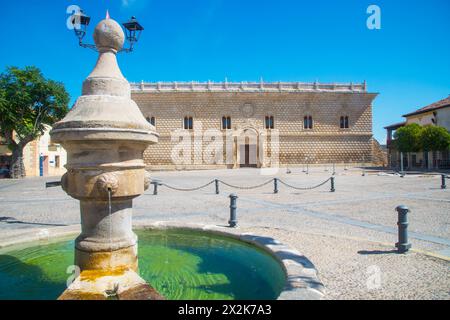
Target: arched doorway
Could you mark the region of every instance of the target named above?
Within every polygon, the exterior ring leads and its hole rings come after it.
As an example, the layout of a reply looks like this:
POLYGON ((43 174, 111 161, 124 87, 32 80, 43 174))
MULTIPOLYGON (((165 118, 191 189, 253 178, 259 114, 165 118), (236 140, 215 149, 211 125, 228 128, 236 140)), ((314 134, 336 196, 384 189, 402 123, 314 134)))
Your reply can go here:
POLYGON ((237 138, 236 153, 237 166, 243 168, 255 168, 259 167, 259 162, 258 137, 259 139, 258 132, 252 128, 248 128, 241 131, 241 134, 237 138))

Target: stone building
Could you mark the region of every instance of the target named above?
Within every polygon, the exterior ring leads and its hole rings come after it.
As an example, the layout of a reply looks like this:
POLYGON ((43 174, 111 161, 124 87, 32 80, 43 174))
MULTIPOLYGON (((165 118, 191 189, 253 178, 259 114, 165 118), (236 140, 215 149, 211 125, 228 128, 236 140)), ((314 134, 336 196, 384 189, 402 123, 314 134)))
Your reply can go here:
MULTIPOLYGON (((65 167, 67 155, 65 150, 58 144, 52 143, 49 133, 51 129, 51 126, 45 125, 44 133, 37 138, 26 145, 23 151, 23 159, 25 171, 27 177, 42 176, 59 176, 65 173, 66 171, 65 167)), ((10 169, 11 156, 12 152, 8 148, 3 138, 0 137, 0 169, 5 168, 10 169)))
POLYGON ((150 146, 144 154, 144 158, 150 169, 178 169, 258 167, 291 166, 306 164, 335 163, 370 163, 374 161, 374 154, 379 154, 379 144, 374 140, 372 130, 372 103, 378 93, 367 93, 366 84, 333 84, 289 82, 267 83, 263 82, 249 83, 231 83, 226 81, 222 83, 205 82, 139 83, 132 84, 132 98, 138 105, 149 122, 156 126, 156 130, 160 135, 158 144, 150 146), (182 140, 187 143, 180 146, 182 140))
MULTIPOLYGON (((416 123, 422 126, 433 125, 444 127, 448 131, 450 132, 450 96, 426 106, 404 115, 405 121, 384 127, 387 131, 387 144, 388 150, 389 166, 393 168, 399 169, 401 161, 401 153, 395 148, 393 136, 396 130, 408 124, 416 123)), ((403 162, 404 168, 413 169, 450 169, 450 150, 441 150, 443 151, 425 152, 418 152, 403 154, 403 162)))

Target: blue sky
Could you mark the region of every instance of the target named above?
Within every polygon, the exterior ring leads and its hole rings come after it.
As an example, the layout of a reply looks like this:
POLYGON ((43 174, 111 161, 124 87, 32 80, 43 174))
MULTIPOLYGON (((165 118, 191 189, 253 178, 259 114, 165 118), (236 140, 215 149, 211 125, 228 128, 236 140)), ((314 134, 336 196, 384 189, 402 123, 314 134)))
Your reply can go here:
POLYGON ((221 81, 226 77, 231 81, 257 81, 262 77, 268 81, 280 81, 361 82, 367 79, 369 91, 381 93, 374 103, 374 135, 383 144, 385 139, 384 126, 402 120, 401 115, 448 96, 450 91, 450 0, 344 0, 340 1, 322 0, 313 1, 291 0, 171 0, 45 0, 12 1, 0 0, 2 9, 0 36, 3 41, 0 53, 0 71, 9 65, 23 66, 36 64, 47 77, 64 82, 73 100, 80 94, 82 81, 89 73, 96 61, 96 54, 92 51, 78 47, 73 31, 66 29, 66 8, 72 4, 80 5, 93 19, 86 40, 92 42, 92 31, 96 23, 105 16, 105 12, 108 8, 112 17, 122 23, 134 14, 146 28, 133 54, 119 56, 122 71, 129 81, 208 81, 221 81), (376 3, 381 9, 381 30, 370 30, 366 27, 367 7, 376 3))

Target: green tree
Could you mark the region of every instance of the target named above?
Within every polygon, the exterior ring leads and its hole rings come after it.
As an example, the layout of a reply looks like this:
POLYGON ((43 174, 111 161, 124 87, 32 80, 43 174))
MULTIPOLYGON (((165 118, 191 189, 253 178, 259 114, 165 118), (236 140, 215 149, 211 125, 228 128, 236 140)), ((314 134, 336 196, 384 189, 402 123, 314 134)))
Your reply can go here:
POLYGON ((44 124, 50 125, 63 118, 69 110, 68 105, 70 98, 63 84, 52 80, 46 79, 38 68, 30 66, 22 69, 15 67, 8 67, 4 73, 0 74, 0 134, 6 141, 12 153, 11 170, 11 174, 12 178, 20 178, 25 176, 25 172, 23 162, 23 149, 27 144, 43 134, 45 128, 44 124))
POLYGON ((444 127, 428 125, 423 128, 421 136, 422 145, 423 151, 444 151, 450 147, 450 134, 444 127))
POLYGON ((401 152, 417 152, 421 151, 422 147, 421 137, 423 128, 419 124, 414 123, 406 125, 400 128, 394 133, 395 143, 396 148, 401 152))

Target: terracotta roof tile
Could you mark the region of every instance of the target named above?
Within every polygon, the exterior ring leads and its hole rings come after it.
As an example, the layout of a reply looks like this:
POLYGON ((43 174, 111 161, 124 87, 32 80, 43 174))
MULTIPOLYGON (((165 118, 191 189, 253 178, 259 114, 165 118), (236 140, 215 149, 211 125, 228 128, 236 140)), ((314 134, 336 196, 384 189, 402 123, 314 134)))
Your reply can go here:
POLYGON ((394 130, 403 126, 406 125, 406 121, 398 123, 397 123, 384 127, 384 129, 394 129, 394 130))
POLYGON ((406 117, 431 111, 443 108, 448 107, 450 106, 450 96, 441 100, 419 109, 411 113, 409 113, 402 116, 405 117, 406 117))

